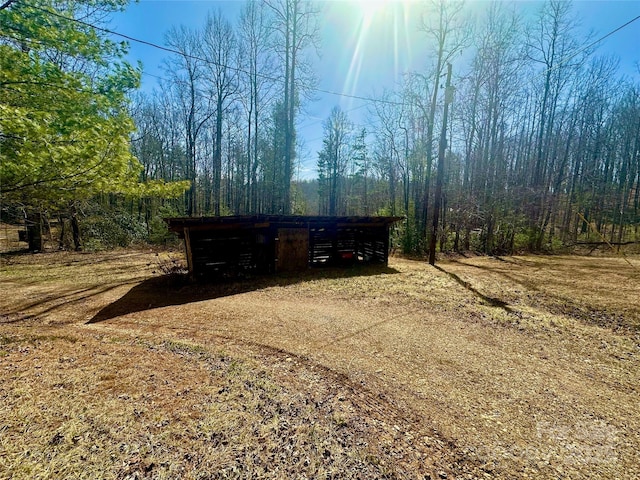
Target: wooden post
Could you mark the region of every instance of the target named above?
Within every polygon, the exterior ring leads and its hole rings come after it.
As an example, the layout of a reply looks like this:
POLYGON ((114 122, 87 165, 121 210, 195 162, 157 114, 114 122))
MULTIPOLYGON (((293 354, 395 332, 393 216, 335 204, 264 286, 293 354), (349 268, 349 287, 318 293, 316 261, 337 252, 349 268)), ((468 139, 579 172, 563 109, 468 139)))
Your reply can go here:
POLYGON ((388 259, 390 251, 390 226, 388 223, 384 229, 384 263, 386 267, 388 264, 388 259))
POLYGON ((44 241, 43 243, 42 228, 42 216, 40 212, 28 216, 25 223, 26 223, 27 239, 29 246, 29 250, 32 252, 39 252, 43 251, 44 241))
POLYGON ((429 252, 429 264, 435 265, 435 255, 437 238, 439 223, 439 215, 441 206, 442 194, 442 189, 444 177, 444 167, 446 148, 447 144, 446 135, 448 116, 448 107, 452 100, 453 95, 451 83, 452 66, 449 62, 448 67, 445 94, 445 99, 441 133, 439 145, 437 174, 436 183, 436 188, 434 202, 434 210, 429 252))
POLYGON ((192 280, 195 276, 193 257, 192 250, 189 227, 184 227, 184 235, 185 253, 187 261, 189 273, 192 280))

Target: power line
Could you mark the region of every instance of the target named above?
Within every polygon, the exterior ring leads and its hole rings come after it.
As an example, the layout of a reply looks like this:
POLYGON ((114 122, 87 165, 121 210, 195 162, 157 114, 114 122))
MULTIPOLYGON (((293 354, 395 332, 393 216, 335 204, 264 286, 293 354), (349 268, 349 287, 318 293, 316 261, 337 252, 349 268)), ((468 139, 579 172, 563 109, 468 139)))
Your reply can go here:
MULTIPOLYGON (((220 63, 168 47, 134 37, 106 28, 98 26, 82 20, 62 15, 54 11, 30 4, 22 0, 18 0, 22 3, 30 7, 64 20, 77 23, 112 35, 118 36, 127 40, 161 50, 170 53, 202 62, 211 65, 227 69, 248 75, 252 74, 241 68, 220 63)), ((405 106, 404 102, 367 97, 328 90, 315 87, 311 87, 310 90, 320 93, 346 98, 364 101, 370 103, 386 104, 396 106, 405 106)), ((554 68, 558 68, 585 51, 600 43, 609 37, 640 19, 640 14, 572 54, 565 58, 560 60, 560 64, 554 68)), ((281 80, 278 78, 256 72, 255 75, 266 80, 277 82, 281 80)), ((163 78, 144 72, 143 74, 160 79, 164 79, 163 78)))
MULTIPOLYGON (((141 44, 167 52, 178 55, 212 65, 245 74, 251 75, 251 73, 241 68, 223 64, 217 62, 161 45, 124 34, 77 19, 65 16, 53 11, 19 0, 24 4, 38 10, 67 21, 73 22, 113 35, 141 44)), ((327 90, 311 86, 310 90, 331 95, 370 102, 382 103, 391 105, 402 106, 404 103, 372 98, 327 90)), ((266 80, 277 82, 281 79, 256 72, 255 75, 266 80)))
POLYGON ((606 34, 582 48, 565 58, 561 60, 557 68, 565 64, 569 61, 574 58, 581 53, 583 53, 612 35, 625 28, 636 21, 640 19, 640 14, 634 18, 630 20, 606 34))

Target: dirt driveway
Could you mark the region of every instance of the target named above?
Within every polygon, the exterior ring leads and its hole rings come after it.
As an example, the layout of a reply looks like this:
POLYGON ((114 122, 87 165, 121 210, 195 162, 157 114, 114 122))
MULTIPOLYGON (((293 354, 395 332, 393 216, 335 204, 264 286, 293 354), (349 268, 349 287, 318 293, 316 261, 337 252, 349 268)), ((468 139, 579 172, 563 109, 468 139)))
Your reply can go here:
MULTIPOLYGON (((60 375, 60 359, 80 349, 65 379, 95 397, 94 416, 102 414, 110 436, 138 445, 137 457, 128 450, 104 452, 115 457, 113 476, 123 478, 177 478, 177 469, 144 459, 159 453, 148 449, 133 430, 156 423, 136 419, 134 409, 143 404, 150 376, 162 374, 208 406, 189 417, 182 403, 155 401, 157 411, 179 416, 183 426, 194 421, 194 432, 181 440, 208 452, 197 461, 182 455, 177 439, 163 439, 164 454, 182 465, 181 476, 196 476, 206 470, 212 478, 594 478, 640 478, 640 335, 640 260, 615 258, 559 257, 461 258, 442 262, 437 269, 416 261, 392 258, 388 268, 316 271, 309 274, 195 286, 158 277, 169 258, 141 251, 98 256, 63 254, 8 258, 2 270, 3 297, 0 301, 0 352, 2 389, 9 426, 0 429, 5 438, 18 439, 23 431, 14 408, 28 397, 34 408, 20 413, 42 430, 41 442, 60 459, 60 471, 73 472, 83 448, 61 422, 33 412, 39 407, 33 375, 60 375), (117 433, 107 417, 115 412, 107 401, 114 394, 127 395, 128 405, 118 414, 131 419, 117 433), (212 416, 225 421, 213 429, 221 443, 201 436, 203 420, 212 416), (112 387, 92 391, 89 375, 106 375, 105 370, 113 371, 112 387), (243 366, 240 374, 231 374, 233 361, 243 366), (42 363, 57 363, 50 373, 42 363), (32 355, 20 352, 30 345, 32 355)), ((20 475, 11 463, 25 458, 5 444, 0 471, 20 475)), ((77 427, 79 438, 98 443, 84 423, 77 427)), ((84 458, 92 465, 108 465, 99 453, 84 458)), ((45 460, 35 456, 33 471, 45 460)))

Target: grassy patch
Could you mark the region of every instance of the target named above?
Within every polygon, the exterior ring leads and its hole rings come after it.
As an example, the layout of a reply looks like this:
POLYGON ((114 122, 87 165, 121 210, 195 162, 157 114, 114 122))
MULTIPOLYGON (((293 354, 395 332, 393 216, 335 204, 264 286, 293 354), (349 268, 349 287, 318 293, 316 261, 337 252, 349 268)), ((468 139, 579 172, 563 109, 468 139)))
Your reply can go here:
POLYGON ((384 455, 369 446, 366 428, 352 430, 345 408, 336 411, 330 386, 325 392, 314 392, 314 402, 300 392, 291 390, 276 379, 262 366, 249 359, 215 354, 198 344, 169 340, 146 345, 90 340, 77 350, 73 342, 52 336, 10 341, 20 346, 4 360, 13 373, 4 379, 0 393, 3 402, 0 429, 4 454, 0 459, 0 472, 11 478, 127 478, 131 477, 176 478, 253 478, 263 476, 291 477, 303 474, 310 478, 349 477, 351 471, 355 477, 382 478, 385 467, 384 455))

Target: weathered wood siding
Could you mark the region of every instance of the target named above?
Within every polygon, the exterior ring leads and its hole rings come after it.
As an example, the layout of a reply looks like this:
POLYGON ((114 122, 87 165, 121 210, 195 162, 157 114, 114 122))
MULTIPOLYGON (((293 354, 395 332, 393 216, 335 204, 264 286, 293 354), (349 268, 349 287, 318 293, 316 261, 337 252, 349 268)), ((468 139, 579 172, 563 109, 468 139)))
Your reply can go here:
POLYGON ((347 265, 357 263, 387 263, 389 247, 389 226, 401 218, 395 217, 344 217, 259 215, 236 217, 166 218, 170 230, 178 234, 185 242, 185 251, 190 273, 195 277, 233 276, 243 273, 262 273, 304 270, 310 267, 334 265, 347 265))
POLYGON ((276 271, 280 272, 291 271, 301 271, 308 268, 309 232, 308 228, 278 228, 277 247, 276 271))

